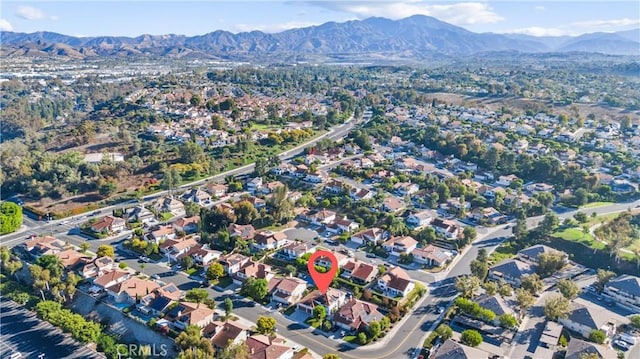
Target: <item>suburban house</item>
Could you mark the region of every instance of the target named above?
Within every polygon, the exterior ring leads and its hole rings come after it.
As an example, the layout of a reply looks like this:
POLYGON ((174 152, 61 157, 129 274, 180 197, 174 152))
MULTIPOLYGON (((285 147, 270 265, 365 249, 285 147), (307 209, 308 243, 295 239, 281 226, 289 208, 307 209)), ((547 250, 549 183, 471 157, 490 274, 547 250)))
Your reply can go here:
POLYGON ((73 269, 80 264, 85 262, 91 259, 90 257, 72 248, 69 248, 57 253, 53 254, 55 256, 59 259, 64 268, 69 269, 69 270, 73 269))
POLYGON ((515 175, 511 174, 512 175, 500 176, 499 177, 498 181, 496 181, 496 184, 502 186, 507 187, 511 185, 511 183, 518 179, 519 178, 515 175))
POLYGON ((543 183, 533 183, 526 185, 525 188, 528 192, 532 194, 536 194, 542 192, 553 192, 554 190, 554 186, 549 184, 543 183))
POLYGON ((176 328, 184 330, 188 325, 195 325, 203 328, 214 321, 214 311, 210 309, 205 305, 200 303, 180 302, 181 303, 168 313, 167 317, 174 319, 173 324, 176 328))
POLYGON ((429 225, 436 217, 432 211, 419 211, 421 212, 414 213, 408 216, 405 221, 408 226, 414 228, 420 228, 429 225))
POLYGON ((425 247, 420 248, 416 248, 411 252, 413 255, 414 261, 418 263, 433 267, 439 267, 443 265, 447 262, 452 259, 453 253, 445 249, 430 244, 425 247))
POLYGON ((356 231, 359 227, 360 225, 356 222, 349 219, 345 216, 341 217, 338 217, 330 224, 333 225, 337 228, 337 233, 341 233, 350 232, 356 231))
POLYGON ((414 288, 415 284, 411 281, 409 276, 406 271, 396 266, 384 273, 377 281, 377 286, 381 291, 384 294, 390 297, 404 297, 414 288))
POLYGON ((246 345, 250 354, 249 359, 292 359, 294 355, 294 351, 291 347, 284 345, 284 340, 276 336, 271 337, 264 335, 253 335, 246 340, 246 345))
POLYGON ((616 302, 616 304, 623 306, 636 313, 640 313, 640 278, 630 275, 622 275, 610 280, 604 287, 603 294, 609 297, 616 302))
POLYGON ((459 226, 453 221, 444 219, 437 218, 432 221, 431 225, 438 234, 439 234, 450 240, 458 238, 462 232, 459 226))
POLYGON ((254 262, 253 260, 249 260, 237 271, 232 275, 233 282, 240 285, 250 278, 259 279, 264 279, 268 282, 275 275, 271 268, 271 266, 263 263, 254 262))
POLYGON ((115 269, 102 274, 93 280, 93 287, 90 291, 96 292, 101 290, 105 290, 106 288, 122 282, 126 280, 130 277, 130 273, 125 271, 115 269))
POLYGON ((327 314, 335 313, 346 301, 346 292, 341 290, 329 287, 323 295, 319 290, 315 290, 308 294, 297 303, 296 308, 310 315, 313 313, 313 308, 318 305, 324 306, 327 314))
POLYGON ((390 253, 391 256, 399 256, 402 254, 409 255, 416 247, 418 242, 414 238, 410 236, 404 236, 402 237, 393 237, 382 244, 383 248, 390 253))
POLYGON ((263 181, 261 177, 255 177, 246 183, 246 188, 248 192, 254 193, 258 192, 262 189, 263 183, 263 181))
POLYGON ((451 339, 447 339, 443 344, 438 347, 431 359, 487 359, 491 356, 488 353, 482 350, 464 345, 454 341, 451 339))
POLYGON ((473 301, 479 304, 481 308, 488 309, 495 313, 496 317, 493 322, 494 326, 499 326, 500 322, 498 317, 505 314, 510 314, 514 315, 515 311, 509 306, 502 296, 498 295, 491 295, 483 294, 473 298, 473 301))
POLYGON ((400 183, 396 183, 393 187, 394 191, 397 195, 402 196, 411 195, 419 191, 419 187, 417 184, 408 182, 398 182, 400 183))
POLYGON ((198 243, 194 237, 190 237, 188 238, 184 238, 168 240, 161 244, 160 245, 160 251, 171 261, 176 262, 180 260, 184 254, 185 254, 192 248, 198 245, 198 243))
POLYGON ((231 223, 227 229, 229 233, 230 237, 239 237, 243 239, 252 239, 255 234, 255 229, 252 224, 242 225, 231 223))
POLYGON ((96 258, 86 262, 79 271, 79 274, 84 278, 91 278, 101 276, 103 274, 118 268, 112 257, 106 256, 102 257, 96 258))
POLYGON ((150 236, 149 234, 149 239, 157 244, 159 244, 161 241, 172 240, 176 238, 175 228, 171 225, 163 225, 165 226, 160 226, 156 229, 151 231, 150 236))
POLYGON ((195 203, 201 206, 205 206, 211 203, 211 195, 208 193, 198 188, 199 189, 192 189, 181 196, 182 200, 195 203))
POLYGON ((377 244, 388 238, 389 233, 384 230, 376 227, 371 228, 367 229, 354 234, 350 237, 351 241, 359 244, 364 245, 371 243, 373 244, 377 244))
POLYGON ((294 260, 301 257, 307 253, 312 253, 315 249, 315 247, 311 248, 304 242, 297 241, 299 242, 291 242, 286 245, 278 252, 283 256, 289 259, 294 260))
MULTIPOLYGON (((343 254, 336 251, 331 251, 331 252, 334 256, 337 262, 338 267, 341 268, 349 261, 349 257, 343 254)), ((332 264, 331 260, 326 256, 320 255, 315 261, 315 265, 318 265, 327 268, 331 268, 332 264)))
POLYGON ((529 261, 534 263, 538 263, 538 256, 543 253, 558 253, 563 254, 566 258, 566 253, 556 250, 545 245, 536 245, 520 250, 517 254, 518 258, 523 261, 529 261))
POLYGON ((165 197, 161 199, 156 203, 155 207, 158 212, 163 213, 170 213, 174 216, 183 216, 186 214, 184 204, 180 201, 176 199, 171 196, 165 197))
POLYGON ((334 315, 334 321, 337 326, 348 332, 356 332, 368 328, 369 323, 382 319, 384 315, 379 312, 377 305, 355 299, 352 296, 349 301, 339 308, 339 309, 334 315))
POLYGON ((90 229, 95 233, 117 233, 122 231, 126 229, 126 222, 124 219, 108 215, 99 219, 96 223, 91 224, 90 229))
POLYGON ((493 266, 489 269, 488 278, 498 282, 503 281, 519 289, 523 277, 535 273, 535 266, 516 259, 507 259, 493 266))
POLYGON ((351 190, 349 194, 349 195, 353 200, 357 202, 363 200, 371 199, 375 197, 375 192, 362 188, 356 188, 352 190, 351 190))
POLYGON ((220 257, 219 263, 222 264, 226 274, 232 275, 239 271, 242 266, 249 262, 250 259, 251 258, 238 253, 230 253, 226 255, 220 257))
POLYGON ((279 248, 283 246, 288 242, 287 235, 283 232, 275 232, 267 230, 258 232, 254 237, 254 241, 252 244, 253 247, 259 250, 268 250, 275 249, 279 248))
POLYGON ((382 205, 382 210, 386 212, 395 213, 396 213, 406 208, 406 206, 404 202, 399 198, 394 196, 388 196, 384 198, 382 205))
POLYGON ((206 189, 213 197, 219 198, 225 196, 227 192, 228 186, 223 184, 211 184, 206 187, 206 189))
POLYGON ((261 191, 265 194, 273 193, 275 192, 277 188, 285 186, 284 185, 282 182, 278 181, 272 181, 272 182, 265 183, 261 191))
POLYGON ((596 354, 599 358, 606 359, 612 358, 613 359, 618 357, 615 351, 603 345, 600 345, 582 340, 577 338, 571 338, 566 350, 564 358, 567 359, 582 359, 589 355, 596 354))
POLYGON ((224 350, 227 346, 241 344, 248 338, 249 332, 247 328, 236 321, 228 321, 224 322, 214 321, 204 327, 202 335, 211 339, 211 342, 215 350, 220 351, 224 350))
POLYGON ((199 231, 200 216, 196 214, 196 216, 181 218, 173 222, 172 224, 175 231, 180 231, 189 234, 195 233, 199 231))
POLYGON ((506 221, 506 217, 499 212, 499 211, 492 207, 488 207, 486 208, 477 208, 473 210, 471 214, 471 218, 477 222, 482 223, 493 224, 497 224, 502 223, 506 221))
POLYGON ((219 259, 222 254, 220 251, 210 249, 207 244, 203 245, 199 244, 189 250, 188 254, 193 258, 194 262, 198 263, 204 267, 208 267, 213 261, 219 259))
POLYGON ((373 265, 359 261, 356 259, 351 259, 342 267, 341 276, 347 279, 351 279, 355 282, 361 284, 366 284, 374 280, 377 275, 379 271, 377 267, 373 265))
POLYGON ((106 291, 111 298, 117 303, 122 303, 135 304, 137 300, 151 293, 160 286, 154 281, 145 280, 135 277, 130 277, 123 281, 106 288, 106 291))
POLYGON ((154 292, 147 295, 141 298, 140 302, 136 306, 137 310, 145 314, 155 316, 159 316, 166 311, 173 302, 170 298, 158 295, 154 292))
POLYGON ((34 258, 38 258, 44 255, 49 255, 59 253, 65 249, 66 243, 51 236, 35 237, 35 236, 25 242, 24 242, 23 246, 28 253, 34 258))
POLYGON ((140 222, 144 224, 148 224, 155 221, 155 215, 148 209, 141 205, 138 205, 131 210, 128 214, 128 218, 129 222, 135 221, 140 222))
POLYGON ((336 212, 330 210, 322 209, 323 210, 311 211, 305 215, 309 223, 313 225, 321 226, 333 222, 336 218, 336 212))
POLYGON ((588 338, 591 332, 595 330, 601 330, 609 337, 613 336, 616 331, 616 324, 611 318, 608 311, 588 305, 576 304, 574 301, 573 308, 569 313, 567 317, 558 319, 558 322, 568 329, 581 335, 585 338, 588 338))
POLYGON ((268 283, 268 290, 271 295, 272 302, 283 304, 285 306, 289 306, 297 302, 302 296, 307 287, 307 281, 293 277, 273 277, 268 283))

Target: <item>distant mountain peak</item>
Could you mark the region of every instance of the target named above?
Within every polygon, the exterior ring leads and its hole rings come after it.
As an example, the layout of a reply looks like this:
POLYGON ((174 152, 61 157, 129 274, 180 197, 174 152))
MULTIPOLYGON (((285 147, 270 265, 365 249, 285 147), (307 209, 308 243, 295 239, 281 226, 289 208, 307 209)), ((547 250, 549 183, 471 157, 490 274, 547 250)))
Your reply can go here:
POLYGON ((315 26, 291 29, 277 33, 270 34, 255 30, 234 34, 228 31, 218 30, 205 34, 192 37, 174 34, 158 35, 143 34, 134 38, 113 36, 76 37, 45 31, 28 34, 2 31, 3 45, 0 56, 54 56, 80 58, 107 56, 183 56, 185 52, 191 56, 233 58, 245 58, 296 54, 317 58, 343 54, 414 59, 437 55, 465 56, 480 53, 502 51, 531 53, 552 51, 556 52, 573 51, 598 52, 610 54, 640 55, 640 31, 633 30, 619 33, 595 33, 572 37, 537 37, 513 34, 475 33, 429 16, 415 15, 403 19, 393 20, 382 17, 372 17, 344 22, 329 22, 315 26))

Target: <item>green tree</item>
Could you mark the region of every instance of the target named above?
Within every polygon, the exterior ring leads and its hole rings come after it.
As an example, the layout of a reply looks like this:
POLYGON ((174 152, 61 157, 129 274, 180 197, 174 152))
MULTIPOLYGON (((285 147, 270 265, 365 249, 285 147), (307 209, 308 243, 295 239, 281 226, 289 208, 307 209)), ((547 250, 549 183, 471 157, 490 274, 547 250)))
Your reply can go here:
POLYGON ((367 336, 365 332, 361 332, 359 333, 358 334, 358 342, 362 345, 363 345, 367 344, 368 340, 367 336))
POLYGON ((635 327, 636 328, 640 329, 640 315, 633 315, 628 319, 630 319, 631 325, 635 327))
POLYGON ((184 271, 191 269, 193 267, 194 261, 192 257, 190 256, 185 256, 180 259, 180 263, 184 271))
POLYGON ((461 343, 468 346, 475 347, 481 344, 483 341, 482 335, 477 331, 475 330, 466 330, 461 333, 461 343))
POLYGON ((544 285, 544 284, 540 278, 536 273, 533 274, 524 276, 522 280, 521 281, 521 287, 526 290, 528 290, 531 294, 535 295, 541 291, 544 285))
POLYGON ((206 278, 210 281, 216 281, 224 275, 224 269, 221 263, 215 262, 210 265, 207 269, 206 274, 206 278))
POLYGON ((605 333, 603 331, 599 330, 594 330, 590 332, 589 336, 589 340, 592 342, 599 344, 603 344, 605 341, 607 337, 605 333))
POLYGON ((462 297, 469 298, 473 297, 480 287, 480 280, 475 276, 461 276, 456 278, 455 285, 456 289, 461 293, 462 297))
POLYGON ((452 337, 453 335, 453 331, 451 327, 446 324, 441 324, 436 328, 435 332, 438 336, 444 340, 446 340, 452 337))
POLYGON ((228 345, 220 354, 218 359, 250 359, 251 355, 250 350, 245 341, 241 343, 228 345))
POLYGON ((463 238, 464 244, 468 244, 473 242, 477 237, 477 233, 475 228, 470 226, 466 226, 463 231, 463 238))
POLYGON ((271 317, 264 316, 260 316, 256 322, 257 326, 256 331, 261 334, 270 334, 274 332, 275 330, 276 322, 275 318, 271 317))
POLYGON ((495 295, 498 291, 498 287, 499 288, 497 283, 493 281, 487 281, 482 285, 485 290, 486 294, 491 296, 495 295))
POLYGON ((381 333, 382 329, 379 321, 375 321, 375 320, 370 322, 368 329, 369 334, 370 334, 372 339, 378 338, 381 333))
POLYGON ((203 303, 209 296, 209 294, 205 289, 201 288, 193 288, 186 292, 185 297, 186 300, 190 302, 199 303, 203 303))
POLYGON ((559 224, 559 220, 557 216, 552 212, 548 212, 544 217, 542 221, 539 226, 540 231, 543 236, 547 236, 551 234, 558 226, 559 224))
POLYGON ((314 307, 313 312, 313 317, 321 322, 325 319, 327 314, 326 311, 325 307, 321 305, 318 305, 314 307))
POLYGON ((528 308, 530 308, 535 302, 535 298, 529 291, 522 288, 518 288, 515 293, 516 302, 520 310, 520 317, 522 317, 528 308))
POLYGON ((574 219, 579 222, 581 223, 585 223, 588 221, 588 217, 586 213, 582 212, 576 212, 574 215, 574 219))
POLYGON ((225 297, 224 303, 225 317, 227 318, 231 315, 233 308, 233 304, 232 300, 228 297, 226 299, 225 297))
POLYGON ((251 224, 254 220, 258 218, 258 212, 255 208, 251 202, 245 200, 237 203, 234 207, 234 213, 237 218, 237 223, 242 225, 251 224))
POLYGON ((63 273, 64 267, 59 257, 55 255, 43 255, 36 260, 35 264, 49 271, 51 279, 59 279, 63 273))
POLYGON ((189 349, 193 350, 195 349, 200 350, 209 358, 213 358, 213 353, 214 353, 211 341, 201 336, 201 328, 195 325, 189 325, 185 330, 178 335, 175 340, 175 344, 182 350, 185 351, 189 349))
POLYGON ((89 243, 85 241, 86 242, 82 242, 79 246, 81 250, 82 253, 86 253, 89 248, 90 248, 90 244, 89 243))
POLYGON ((511 295, 513 290, 513 288, 507 283, 503 281, 502 280, 498 286, 498 293, 503 297, 507 297, 511 295))
POLYGON ((557 295, 553 297, 546 300, 544 307, 544 312, 547 319, 555 321, 561 318, 566 318, 569 313, 570 309, 570 301, 561 295, 557 295))
POLYGON ((108 197, 112 195, 116 192, 117 188, 117 184, 113 181, 102 181, 99 186, 98 189, 99 194, 104 197, 108 197))
POLYGON ((257 301, 261 301, 267 296, 268 292, 268 282, 264 279, 259 279, 249 278, 245 283, 242 289, 243 293, 248 296, 257 301))
POLYGON ((20 228, 22 224, 23 220, 23 215, 21 207, 15 203, 5 201, 0 204, 0 235, 14 232, 20 228))
POLYGON ((97 257, 109 257, 114 258, 115 256, 115 251, 113 247, 114 246, 104 244, 99 246, 97 250, 97 257))
POLYGON ((205 158, 203 148, 195 142, 191 141, 188 141, 180 146, 179 153, 180 153, 182 162, 187 164, 196 163, 203 163, 205 158))
POLYGON ((575 282, 569 279, 560 279, 562 280, 558 281, 557 286, 561 294, 566 298, 570 300, 574 299, 578 296, 580 292, 580 288, 575 284, 575 282))
POLYGON ((470 269, 472 274, 481 280, 485 279, 488 273, 489 267, 487 262, 480 261, 476 259, 477 260, 473 260, 470 264, 470 269))
POLYGON ((518 325, 518 321, 514 315, 506 313, 498 317, 501 326, 508 329, 513 329, 517 327, 518 325))
POLYGON ((596 289, 600 294, 604 289, 605 285, 614 277, 616 276, 616 273, 614 272, 602 269, 598 269, 597 274, 597 280, 595 284, 596 289))
POLYGON ((563 253, 549 252, 551 253, 543 253, 539 254, 537 259, 538 261, 537 273, 543 278, 549 277, 554 274, 560 270, 564 267, 566 262, 565 257, 563 253))

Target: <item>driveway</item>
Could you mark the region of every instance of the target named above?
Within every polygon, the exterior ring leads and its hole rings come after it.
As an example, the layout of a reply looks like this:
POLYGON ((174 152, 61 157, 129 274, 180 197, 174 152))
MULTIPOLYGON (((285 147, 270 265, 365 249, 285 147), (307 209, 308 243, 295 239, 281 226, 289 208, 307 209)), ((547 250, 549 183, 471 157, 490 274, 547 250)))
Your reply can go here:
POLYGON ((313 242, 315 238, 319 236, 317 232, 309 229, 303 228, 290 228, 283 231, 287 236, 288 240, 300 240, 304 242, 309 243, 313 242))

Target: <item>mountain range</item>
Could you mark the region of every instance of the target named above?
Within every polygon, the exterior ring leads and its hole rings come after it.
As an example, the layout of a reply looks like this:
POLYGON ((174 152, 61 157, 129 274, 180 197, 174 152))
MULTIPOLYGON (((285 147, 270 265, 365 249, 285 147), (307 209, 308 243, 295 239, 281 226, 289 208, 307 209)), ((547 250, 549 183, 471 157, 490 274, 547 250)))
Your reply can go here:
POLYGON ((523 53, 568 52, 586 52, 616 55, 640 55, 640 29, 611 33, 593 33, 572 37, 538 37, 514 34, 475 33, 432 17, 417 15, 395 21, 377 17, 340 23, 329 22, 316 26, 292 29, 273 34, 257 31, 234 33, 220 30, 198 36, 170 35, 143 35, 136 37, 101 36, 97 37, 76 37, 50 32, 21 33, 11 32, 2 32, 2 46, 0 56, 7 57, 35 56, 40 57, 54 56, 81 59, 101 57, 158 56, 173 58, 203 58, 233 60, 255 59, 280 61, 361 56, 365 58, 375 58, 418 59, 441 55, 446 56, 468 56, 481 53, 513 51, 523 53))

